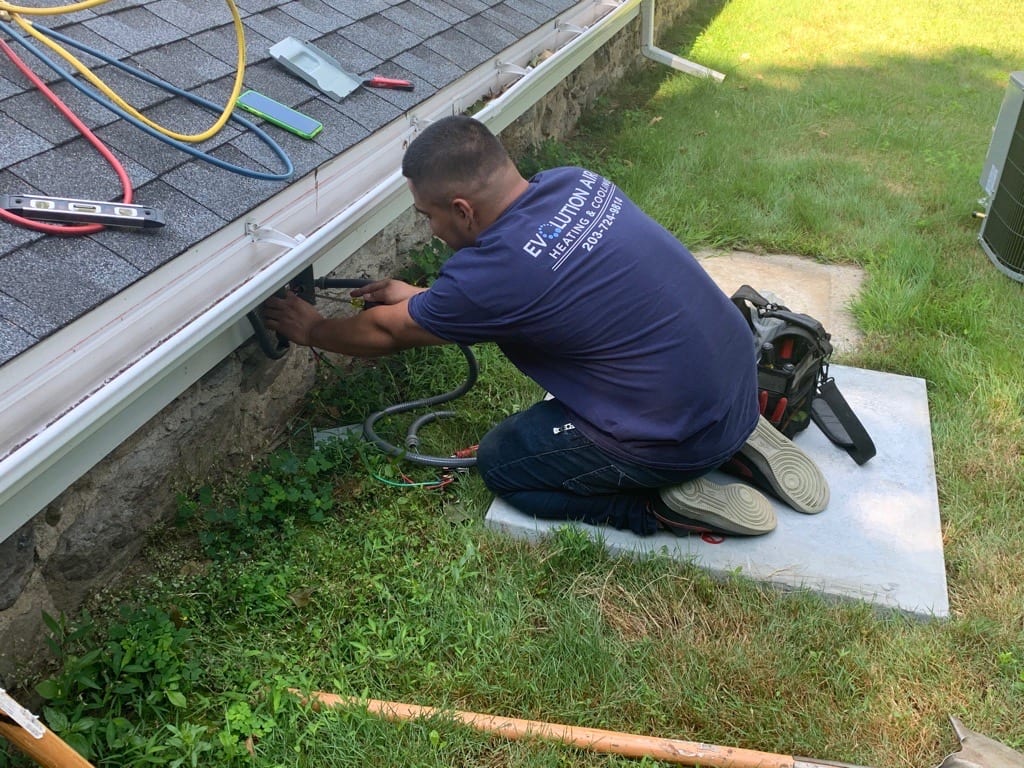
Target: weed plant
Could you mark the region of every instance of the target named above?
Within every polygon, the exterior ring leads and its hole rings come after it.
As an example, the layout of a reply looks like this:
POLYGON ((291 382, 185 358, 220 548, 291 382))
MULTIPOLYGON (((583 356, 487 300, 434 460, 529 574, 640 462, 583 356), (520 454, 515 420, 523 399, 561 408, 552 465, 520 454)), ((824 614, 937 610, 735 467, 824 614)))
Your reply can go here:
MULTIPOLYGON (((763 589, 741 575, 715 582, 697 568, 660 558, 618 559, 571 529, 537 545, 508 540, 481 527, 488 496, 474 473, 438 474, 382 457, 349 440, 312 453, 312 429, 359 423, 379 407, 453 389, 466 373, 457 349, 427 348, 362 366, 329 361, 287 450, 276 454, 236 486, 198 489, 182 496, 182 526, 161 532, 153 547, 158 566, 118 600, 75 618, 48 618, 61 669, 39 684, 46 722, 98 766, 621 766, 639 763, 541 743, 515 743, 458 728, 443 719, 399 725, 383 722, 358 709, 316 712, 288 689, 326 691, 658 735, 869 765, 921 768, 956 748, 945 717, 950 713, 1017 749, 1024 748, 1024 464, 1024 342, 1021 331, 1021 286, 995 271, 976 243, 977 178, 1009 73, 1024 59, 1024 18, 1002 0, 979 0, 968 9, 953 0, 884 1, 736 0, 702 3, 658 44, 727 74, 717 85, 650 65, 588 114, 574 140, 543 147, 523 169, 573 161, 607 174, 690 246, 791 253, 863 266, 868 278, 854 309, 867 340, 843 362, 925 378, 928 389, 952 613, 948 620, 916 621, 859 604, 763 589)), ((492 424, 540 396, 487 345, 480 348, 481 381, 453 405, 459 416, 424 427, 425 449, 443 454, 469 445, 492 424)), ((411 258, 427 276, 444 255, 424 250, 411 258)), ((381 431, 400 443, 407 423, 398 417, 381 423, 381 431)))

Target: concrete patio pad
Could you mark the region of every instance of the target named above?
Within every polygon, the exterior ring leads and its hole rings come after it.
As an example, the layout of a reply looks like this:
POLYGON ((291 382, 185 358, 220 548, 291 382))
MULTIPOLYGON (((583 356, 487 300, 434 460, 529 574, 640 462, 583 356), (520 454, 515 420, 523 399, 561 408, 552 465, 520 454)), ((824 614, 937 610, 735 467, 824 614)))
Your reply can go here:
MULTIPOLYGON (((923 379, 836 365, 831 368, 838 386, 876 443, 877 456, 861 467, 831 442, 813 424, 795 440, 820 466, 831 487, 830 506, 820 515, 802 515, 775 501, 779 528, 767 535, 753 538, 729 537, 716 544, 697 536, 679 537, 666 532, 647 538, 605 527, 577 526, 618 554, 664 553, 681 560, 689 560, 715 574, 740 573, 755 580, 785 588, 810 589, 835 597, 857 599, 922 617, 947 617, 949 608, 926 389, 923 379)), ((709 272, 728 294, 745 281, 759 290, 771 290, 793 309, 820 317, 841 347, 849 348, 857 339, 854 325, 840 316, 849 301, 855 276, 791 257, 746 256, 750 259, 710 264, 709 272), (799 286, 802 292, 779 290, 778 285, 799 286), (759 273, 762 267, 782 272, 759 273), (845 329, 836 339, 835 328, 845 329)), ((485 518, 486 525, 514 536, 534 540, 567 523, 538 521, 495 499, 485 518)), ((714 472, 710 479, 733 483, 733 479, 714 472)))
MULTIPOLYGON (((696 536, 678 537, 667 532, 646 538, 607 527, 577 526, 618 554, 663 553, 681 560, 690 560, 718 575, 738 572, 755 580, 789 588, 807 588, 838 597, 859 599, 919 616, 947 617, 949 609, 925 385, 920 379, 833 365, 834 379, 872 437, 879 453, 862 467, 832 443, 813 424, 795 440, 819 465, 830 484, 831 498, 828 508, 818 515, 800 515, 778 501, 774 503, 779 522, 776 530, 762 537, 728 537, 717 544, 696 536)), ((485 524, 514 536, 535 540, 565 523, 536 520, 495 499, 486 515, 485 524)), ((716 472, 710 478, 721 483, 735 480, 716 472)))

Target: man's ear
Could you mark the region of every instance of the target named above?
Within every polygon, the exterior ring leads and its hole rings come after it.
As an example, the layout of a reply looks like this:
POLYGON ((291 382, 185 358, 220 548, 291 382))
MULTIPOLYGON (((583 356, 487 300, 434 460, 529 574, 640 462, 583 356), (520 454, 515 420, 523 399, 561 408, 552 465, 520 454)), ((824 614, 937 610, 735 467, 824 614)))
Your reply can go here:
POLYGON ((471 202, 464 198, 452 198, 451 205, 455 218, 471 228, 475 223, 475 211, 471 202))

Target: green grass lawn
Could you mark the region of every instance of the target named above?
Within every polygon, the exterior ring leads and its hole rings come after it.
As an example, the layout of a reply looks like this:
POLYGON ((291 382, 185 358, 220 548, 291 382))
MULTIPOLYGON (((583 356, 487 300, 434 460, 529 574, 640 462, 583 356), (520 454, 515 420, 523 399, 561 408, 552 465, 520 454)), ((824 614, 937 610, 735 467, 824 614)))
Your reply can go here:
MULTIPOLYGON (((153 571, 117 602, 97 599, 93 614, 51 623, 64 666, 40 686, 48 724, 100 766, 624 766, 638 763, 548 744, 506 742, 438 721, 394 726, 358 711, 313 712, 286 693, 291 686, 707 742, 874 766, 931 767, 956 747, 946 714, 1018 749, 1024 748, 1024 306, 1022 286, 997 272, 977 244, 978 177, 1009 75, 1024 62, 1024 17, 1003 0, 980 0, 968 6, 951 0, 735 0, 704 4, 658 43, 728 76, 719 85, 650 65, 588 114, 574 140, 542 148, 524 167, 573 161, 607 174, 688 245, 793 254, 862 266, 868 276, 854 311, 866 341, 842 362, 927 380, 952 614, 948 621, 915 621, 860 605, 765 589, 738 576, 722 583, 667 559, 619 560, 570 531, 536 547, 490 534, 480 523, 489 498, 474 474, 455 474, 438 490, 433 470, 399 466, 351 445, 308 456, 309 424, 353 423, 381 405, 452 389, 464 373, 455 349, 414 350, 394 360, 325 374, 295 432, 295 453, 280 453, 236 483, 182 493, 182 527, 162 532, 152 548, 153 571)), ((429 428, 440 453, 472 443, 491 423, 531 402, 539 393, 484 346, 479 384, 455 405, 462 418, 429 428)))

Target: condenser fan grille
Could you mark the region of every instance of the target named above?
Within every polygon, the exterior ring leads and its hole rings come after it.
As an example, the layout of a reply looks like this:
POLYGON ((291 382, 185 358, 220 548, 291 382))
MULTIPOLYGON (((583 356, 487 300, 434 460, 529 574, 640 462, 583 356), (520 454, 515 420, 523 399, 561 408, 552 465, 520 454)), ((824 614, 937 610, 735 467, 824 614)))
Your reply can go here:
MULTIPOLYGON (((991 194, 989 204, 979 237, 981 244, 995 265, 1012 278, 1024 281, 1024 112, 1021 108, 1018 85, 1014 77, 1010 89, 1015 97, 1004 100, 1000 122, 1010 130, 1007 143, 1005 134, 999 146, 1006 146, 1005 156, 1000 158, 998 182, 991 194), (1010 109, 1017 113, 1012 115, 1004 114, 1010 109)), ((993 148, 997 145, 994 139, 993 148)))

